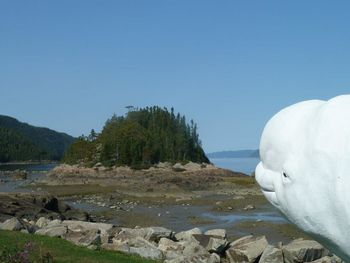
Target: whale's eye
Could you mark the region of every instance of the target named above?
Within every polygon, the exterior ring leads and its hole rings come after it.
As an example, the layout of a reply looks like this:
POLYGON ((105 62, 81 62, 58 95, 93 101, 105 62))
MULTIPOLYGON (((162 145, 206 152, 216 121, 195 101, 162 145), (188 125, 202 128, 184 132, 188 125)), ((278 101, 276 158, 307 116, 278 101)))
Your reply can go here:
POLYGON ((283 171, 283 176, 286 178, 288 178, 288 175, 284 172, 283 171))

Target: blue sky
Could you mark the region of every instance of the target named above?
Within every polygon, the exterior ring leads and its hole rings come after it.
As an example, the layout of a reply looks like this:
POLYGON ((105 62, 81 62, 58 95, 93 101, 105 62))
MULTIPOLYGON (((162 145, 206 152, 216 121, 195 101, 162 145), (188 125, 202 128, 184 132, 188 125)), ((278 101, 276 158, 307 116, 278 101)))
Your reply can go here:
POLYGON ((258 148, 260 135, 267 120, 277 111, 286 106, 305 99, 328 99, 336 95, 348 93, 350 88, 350 3, 346 1, 257 1, 153 0, 97 1, 25 1, 1 0, 0 8, 0 114, 6 114, 38 126, 45 126, 74 135, 87 134, 92 127, 100 131, 106 119, 114 113, 124 114, 126 105, 142 106, 153 105, 173 107, 198 123, 200 135, 205 151, 252 148, 258 148))

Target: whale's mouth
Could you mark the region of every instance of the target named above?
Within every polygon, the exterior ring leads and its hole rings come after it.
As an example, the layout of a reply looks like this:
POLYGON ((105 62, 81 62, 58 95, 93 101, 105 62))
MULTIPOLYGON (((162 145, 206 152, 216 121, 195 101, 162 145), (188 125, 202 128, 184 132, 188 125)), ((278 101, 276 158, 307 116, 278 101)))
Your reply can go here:
POLYGON ((276 192, 272 189, 269 189, 264 187, 260 185, 261 190, 264 192, 274 192, 272 193, 276 192))
POLYGON ((257 165, 255 173, 256 177, 255 178, 261 189, 263 194, 267 198, 270 203, 277 207, 280 207, 279 203, 277 200, 277 196, 276 194, 274 185, 273 180, 275 178, 275 174, 267 169, 265 169, 262 162, 261 162, 257 165))
POLYGON ((266 198, 267 198, 270 203, 279 208, 280 206, 278 200, 277 201, 277 196, 275 191, 269 189, 261 188, 262 192, 266 198))

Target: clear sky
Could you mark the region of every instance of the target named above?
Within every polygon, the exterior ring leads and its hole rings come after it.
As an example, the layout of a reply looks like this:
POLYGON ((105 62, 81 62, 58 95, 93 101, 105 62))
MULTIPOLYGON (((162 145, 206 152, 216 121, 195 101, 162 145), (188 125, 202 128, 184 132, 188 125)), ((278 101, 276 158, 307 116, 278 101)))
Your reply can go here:
POLYGON ((0 0, 0 114, 9 115, 38 126, 44 126, 76 136, 88 133, 92 127, 99 131, 105 122, 113 113, 124 114, 126 105, 142 106, 153 105, 171 107, 197 122, 205 151, 257 148, 262 130, 267 120, 279 109, 301 100, 317 98, 327 99, 350 91, 350 1, 295 0, 289 1, 252 0, 248 1, 162 0, 58 1, 0 0))

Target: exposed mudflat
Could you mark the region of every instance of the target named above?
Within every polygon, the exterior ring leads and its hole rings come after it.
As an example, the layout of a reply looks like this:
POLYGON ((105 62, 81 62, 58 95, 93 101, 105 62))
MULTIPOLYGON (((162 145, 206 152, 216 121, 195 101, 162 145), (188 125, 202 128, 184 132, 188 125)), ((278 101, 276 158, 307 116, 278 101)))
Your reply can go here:
MULTIPOLYGON (((22 188, 15 188, 15 191, 29 192, 35 195, 52 195, 65 202, 75 211, 86 211, 94 221, 112 222, 118 225, 131 227, 138 226, 163 226, 178 231, 199 227, 204 230, 215 228, 225 228, 230 238, 234 239, 251 233, 266 235, 271 243, 280 241, 287 242, 298 237, 306 237, 303 233, 287 222, 282 215, 267 202, 253 178, 242 174, 211 166, 203 168, 180 171, 175 171, 166 167, 135 171, 128 168, 121 168, 107 169, 103 167, 95 168, 84 168, 68 166, 60 166, 47 173, 39 173, 34 179, 21 181, 9 179, 1 184, 17 184, 22 188)), ((0 202, 6 201, 1 194, 0 202)))

